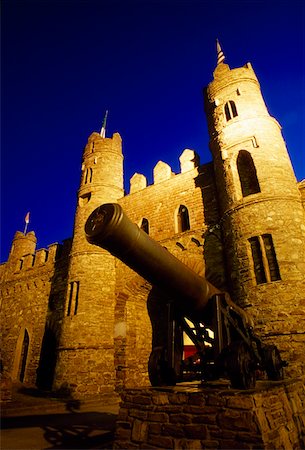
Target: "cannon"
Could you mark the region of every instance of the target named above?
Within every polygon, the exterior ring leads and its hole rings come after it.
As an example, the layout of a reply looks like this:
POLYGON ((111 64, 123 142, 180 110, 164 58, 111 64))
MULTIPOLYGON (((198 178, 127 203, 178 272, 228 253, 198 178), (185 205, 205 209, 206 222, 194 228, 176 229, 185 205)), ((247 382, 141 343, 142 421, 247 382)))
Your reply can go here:
POLYGON ((223 292, 193 271, 153 239, 128 218, 121 206, 115 203, 106 203, 95 209, 88 218, 85 227, 85 232, 87 241, 108 251, 148 281, 153 287, 148 300, 148 309, 153 331, 152 348, 148 363, 148 372, 152 386, 173 385, 181 381, 198 379, 208 381, 224 377, 229 379, 232 387, 242 389, 254 387, 258 373, 266 372, 268 379, 279 380, 283 378, 283 368, 286 364, 275 345, 264 345, 253 330, 253 322, 248 313, 233 302, 227 292, 223 292), (183 337, 186 334, 194 344, 195 353, 187 358, 183 358, 183 337))

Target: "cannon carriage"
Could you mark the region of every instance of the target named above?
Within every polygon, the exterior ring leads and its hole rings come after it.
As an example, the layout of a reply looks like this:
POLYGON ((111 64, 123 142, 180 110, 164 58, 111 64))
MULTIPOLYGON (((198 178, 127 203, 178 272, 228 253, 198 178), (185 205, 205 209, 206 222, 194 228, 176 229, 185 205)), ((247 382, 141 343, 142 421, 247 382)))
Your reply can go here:
POLYGON ((242 389, 255 387, 257 372, 266 372, 269 380, 279 380, 283 378, 283 369, 285 365, 276 346, 263 344, 253 330, 253 322, 247 313, 232 301, 228 293, 220 291, 204 278, 198 275, 150 237, 127 217, 120 205, 113 203, 106 203, 94 210, 86 222, 85 231, 88 242, 103 248, 118 258, 154 286, 151 298, 148 302, 148 311, 153 326, 152 349, 148 364, 149 378, 153 386, 173 385, 179 382, 192 379, 211 380, 223 377, 229 378, 232 387, 242 389), (194 355, 183 359, 183 336, 184 332, 191 339, 196 349, 194 355))

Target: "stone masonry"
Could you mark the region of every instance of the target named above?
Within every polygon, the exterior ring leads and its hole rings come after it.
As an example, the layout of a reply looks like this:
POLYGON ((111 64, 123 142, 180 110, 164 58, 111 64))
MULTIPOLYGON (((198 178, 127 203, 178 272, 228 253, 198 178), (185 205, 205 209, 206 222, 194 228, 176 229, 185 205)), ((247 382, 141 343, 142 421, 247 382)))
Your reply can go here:
POLYGON ((303 381, 291 381, 284 383, 259 382, 255 390, 242 391, 232 390, 221 384, 204 388, 191 383, 171 388, 126 389, 123 396, 117 424, 114 449, 245 449, 288 450, 305 448, 305 389, 303 381))

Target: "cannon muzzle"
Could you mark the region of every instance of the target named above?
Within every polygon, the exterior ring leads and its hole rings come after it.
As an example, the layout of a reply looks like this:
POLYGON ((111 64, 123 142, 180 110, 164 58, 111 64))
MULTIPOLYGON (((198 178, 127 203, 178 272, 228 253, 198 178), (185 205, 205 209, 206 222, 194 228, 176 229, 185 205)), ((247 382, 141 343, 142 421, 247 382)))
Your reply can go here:
POLYGON ((172 298, 175 304, 186 317, 202 317, 202 313, 210 298, 220 291, 206 280, 194 272, 174 256, 165 248, 151 238, 127 217, 120 205, 112 203, 102 205, 93 211, 86 222, 85 229, 86 237, 89 243, 94 244, 109 251, 113 255, 118 258, 145 279, 159 288, 172 298))

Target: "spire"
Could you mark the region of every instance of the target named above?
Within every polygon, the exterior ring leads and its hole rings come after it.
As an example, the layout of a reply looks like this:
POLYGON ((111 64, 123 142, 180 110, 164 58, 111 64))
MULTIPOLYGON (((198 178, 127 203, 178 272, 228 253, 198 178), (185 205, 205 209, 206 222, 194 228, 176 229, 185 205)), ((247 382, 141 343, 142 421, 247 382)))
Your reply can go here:
POLYGON ((222 64, 225 58, 224 54, 222 50, 219 42, 217 38, 216 40, 217 54, 217 65, 221 64, 221 62, 222 64))
POLYGON ((108 114, 108 110, 106 110, 106 111, 103 122, 102 127, 100 132, 100 136, 103 138, 105 138, 106 134, 106 123, 108 114))

